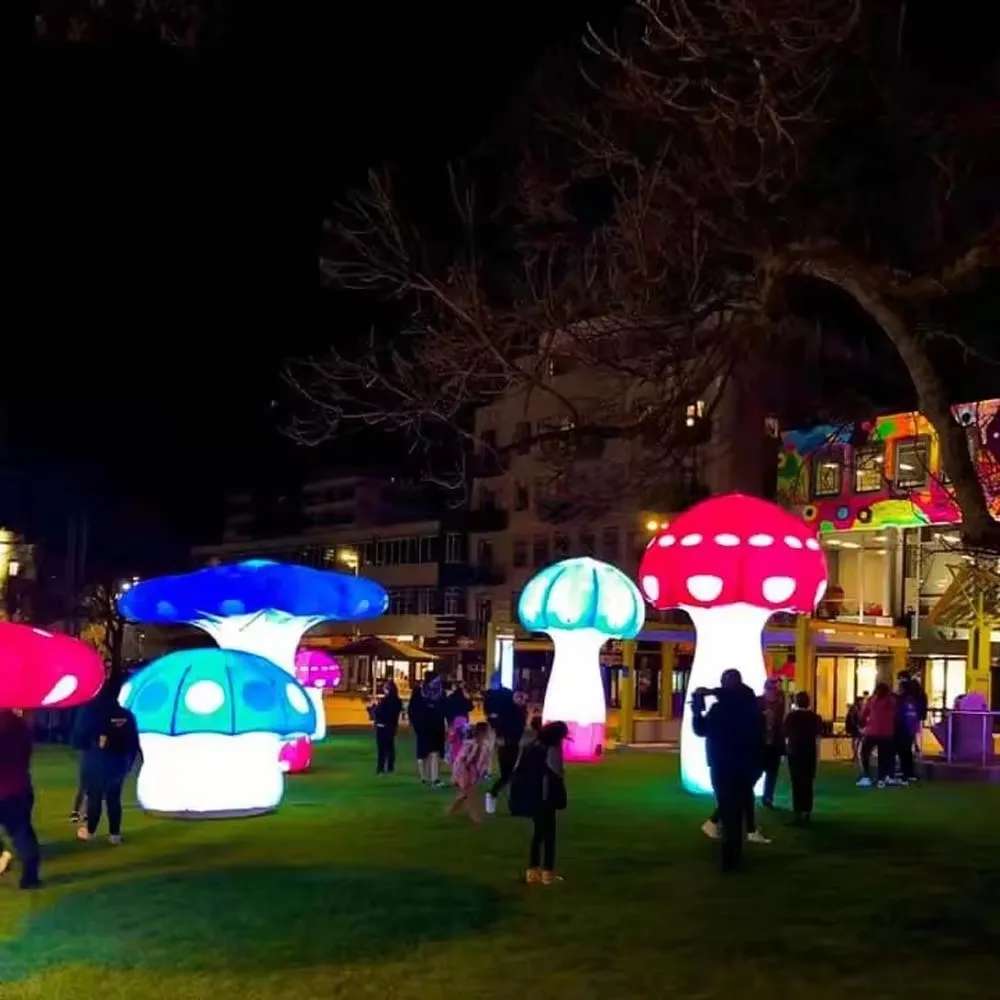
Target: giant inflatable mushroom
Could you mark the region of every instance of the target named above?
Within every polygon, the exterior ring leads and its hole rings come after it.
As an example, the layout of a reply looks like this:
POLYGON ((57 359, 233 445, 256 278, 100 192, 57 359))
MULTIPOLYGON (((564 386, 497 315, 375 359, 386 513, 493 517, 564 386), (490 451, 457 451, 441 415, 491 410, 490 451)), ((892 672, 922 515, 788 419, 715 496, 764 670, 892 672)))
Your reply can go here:
POLYGON ((81 705, 95 697, 105 680, 105 668, 102 659, 90 645, 69 636, 26 625, 0 622, 0 709, 63 709, 81 705))
POLYGON ((129 620, 153 624, 187 623, 205 630, 221 648, 246 651, 271 660, 294 678, 296 651, 305 632, 326 620, 355 621, 379 617, 388 605, 388 594, 378 583, 352 575, 266 560, 250 560, 141 581, 118 597, 119 612, 129 620))
POLYGON ((642 597, 632 581, 615 567, 588 557, 566 559, 545 568, 532 578, 522 592, 518 608, 519 620, 528 630, 547 632, 553 642, 554 654, 543 706, 543 722, 561 721, 567 724, 569 736, 565 751, 568 760, 594 761, 602 754, 605 742, 606 700, 600 665, 600 649, 609 638, 634 638, 643 626, 645 612, 642 597))
MULTIPOLYGON (((639 566, 639 585, 648 602, 657 609, 681 608, 690 616, 696 631, 696 649, 687 689, 718 688, 722 672, 728 668, 740 669, 744 682, 760 694, 768 675, 762 653, 762 634, 768 619, 777 612, 811 614, 825 594, 827 583, 826 559, 818 539, 802 520, 776 505, 754 497, 732 494, 706 500, 687 510, 650 541, 639 566)), ((686 703, 681 730, 681 766, 683 786, 694 794, 712 792, 703 739, 693 733, 690 706, 686 703)))
POLYGON ((136 715, 143 760, 136 788, 140 804, 148 813, 191 818, 217 818, 258 815, 275 809, 283 796, 284 779, 279 760, 280 740, 292 734, 313 732, 316 715, 302 686, 270 661, 248 652, 207 648, 178 651, 159 658, 132 677, 121 689, 119 701, 136 715))
POLYGON ((338 687, 342 679, 342 671, 339 663, 330 653, 323 649, 313 648, 300 648, 295 656, 296 678, 306 690, 317 714, 317 727, 310 737, 315 742, 323 739, 327 730, 323 700, 324 692, 338 687))

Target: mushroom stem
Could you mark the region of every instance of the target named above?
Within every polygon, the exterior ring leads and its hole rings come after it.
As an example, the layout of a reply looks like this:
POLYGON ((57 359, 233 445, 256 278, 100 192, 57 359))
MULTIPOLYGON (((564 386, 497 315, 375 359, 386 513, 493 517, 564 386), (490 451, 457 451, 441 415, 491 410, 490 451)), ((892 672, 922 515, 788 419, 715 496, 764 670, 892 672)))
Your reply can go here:
POLYGON ((265 610, 254 614, 236 615, 224 617, 207 616, 193 620, 191 624, 208 633, 220 648, 252 653, 267 659, 292 676, 296 674, 295 655, 305 633, 325 619, 318 616, 294 616, 271 610, 265 610))
MULTIPOLYGON (((740 671, 744 683, 757 694, 762 693, 767 676, 762 653, 762 632, 771 614, 768 610, 741 603, 714 608, 683 607, 693 621, 696 633, 695 653, 687 688, 688 695, 699 688, 718 689, 723 671, 734 668, 740 671)), ((685 699, 681 733, 681 775, 684 788, 694 794, 713 794, 704 740, 693 732, 690 697, 685 699)))
POLYGON ((568 726, 570 738, 563 749, 568 760, 596 760, 603 751, 606 716, 606 697, 600 669, 600 651, 609 636, 594 629, 587 628, 573 631, 558 629, 548 630, 555 650, 543 706, 543 722, 563 721, 568 726))

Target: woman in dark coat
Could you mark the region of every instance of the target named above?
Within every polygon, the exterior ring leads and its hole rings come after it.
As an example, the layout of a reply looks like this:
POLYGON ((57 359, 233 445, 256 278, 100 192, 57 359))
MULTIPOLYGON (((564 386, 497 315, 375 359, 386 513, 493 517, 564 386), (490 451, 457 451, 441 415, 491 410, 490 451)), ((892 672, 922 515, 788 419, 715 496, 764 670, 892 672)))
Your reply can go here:
POLYGON ((374 724, 377 756, 376 774, 393 773, 395 763, 395 741, 402 709, 402 705, 395 682, 389 679, 386 683, 381 695, 371 708, 371 716, 374 724))

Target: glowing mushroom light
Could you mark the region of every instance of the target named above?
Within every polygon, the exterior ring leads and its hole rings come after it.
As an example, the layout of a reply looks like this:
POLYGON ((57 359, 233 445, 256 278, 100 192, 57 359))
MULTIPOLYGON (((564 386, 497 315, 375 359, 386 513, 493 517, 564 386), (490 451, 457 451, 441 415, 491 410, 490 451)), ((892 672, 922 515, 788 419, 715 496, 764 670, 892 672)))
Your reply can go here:
POLYGON ((323 649, 300 648, 295 656, 296 678, 306 690, 317 714, 317 725, 311 736, 312 742, 322 740, 327 733, 325 710, 323 702, 324 692, 338 687, 342 679, 342 670, 336 659, 323 649))
POLYGON ((0 622, 0 709, 62 709, 81 705, 95 697, 105 680, 105 666, 99 654, 89 645, 66 635, 26 625, 0 622))
MULTIPOLYGON (((648 602, 657 609, 681 608, 690 616, 696 631, 696 649, 687 689, 718 688, 723 670, 735 667, 741 671, 744 682, 759 694, 768 676, 762 653, 762 632, 771 615, 780 612, 811 614, 825 594, 827 583, 826 559, 817 538, 800 519, 774 504, 748 496, 732 494, 706 500, 683 513, 650 541, 639 566, 640 586, 648 602)), ((681 731, 681 771, 684 788, 699 795, 712 793, 703 739, 693 733, 690 705, 686 702, 681 731)))
POLYGON ((528 630, 548 633, 554 645, 554 656, 543 705, 543 721, 561 721, 567 724, 570 737, 565 748, 567 760, 592 761, 600 758, 605 742, 606 701, 600 666, 600 649, 609 638, 634 638, 643 626, 645 610, 641 594, 630 579, 612 565, 584 557, 564 560, 546 568, 531 579, 521 594, 518 609, 520 621, 528 630))
POLYGON ((220 818, 257 815, 275 809, 283 797, 284 777, 279 760, 281 737, 314 731, 315 711, 301 685, 268 660, 246 652, 214 649, 195 649, 170 653, 141 670, 123 686, 118 700, 136 715, 143 757, 137 788, 140 805, 150 813, 177 817, 220 818))

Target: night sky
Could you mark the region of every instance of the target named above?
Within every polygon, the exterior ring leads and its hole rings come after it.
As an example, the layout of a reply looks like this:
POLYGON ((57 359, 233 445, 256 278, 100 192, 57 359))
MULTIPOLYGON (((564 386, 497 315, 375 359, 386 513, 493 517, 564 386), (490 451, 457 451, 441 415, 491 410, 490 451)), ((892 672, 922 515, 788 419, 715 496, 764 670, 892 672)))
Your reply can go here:
MULTIPOLYGON (((192 538, 211 539, 218 529, 219 496, 229 482, 279 479, 293 450, 277 432, 281 360, 363 327, 365 318, 319 288, 316 263, 322 217, 345 187, 386 158, 428 176, 477 141, 542 51, 554 38, 578 32, 578 14, 521 0, 484 12, 464 2, 427 5, 365 4, 335 21, 258 21, 237 3, 220 44, 196 58, 182 52, 138 46, 38 49, 23 84, 27 99, 18 147, 24 154, 15 197, 16 305, 9 300, 0 440, 5 483, 0 517, 43 535, 58 535, 66 506, 89 508, 101 558, 171 557, 192 538)), ((349 447, 325 458, 354 460, 349 447)))

